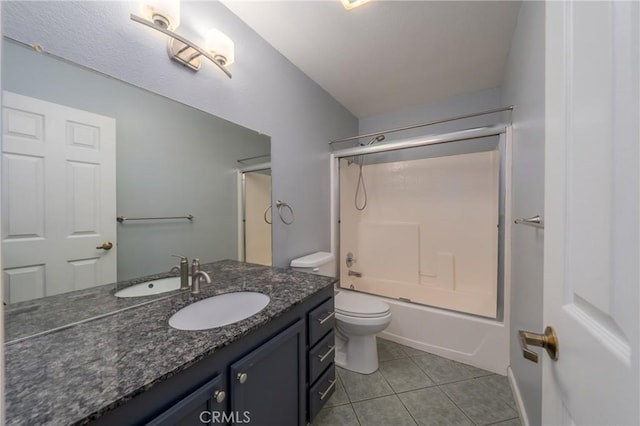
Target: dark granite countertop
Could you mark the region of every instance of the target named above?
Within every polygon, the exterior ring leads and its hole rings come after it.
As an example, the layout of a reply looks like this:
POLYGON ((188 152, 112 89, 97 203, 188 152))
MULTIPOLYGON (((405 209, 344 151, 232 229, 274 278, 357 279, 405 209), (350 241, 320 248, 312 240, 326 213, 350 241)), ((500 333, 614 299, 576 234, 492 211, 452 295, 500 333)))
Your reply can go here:
POLYGON ((176 275, 168 272, 157 274, 80 290, 12 304, 6 307, 4 312, 5 342, 11 342, 79 322, 138 306, 162 298, 178 294, 180 290, 143 297, 134 297, 124 298, 114 297, 115 291, 137 284, 176 275))
POLYGON ((194 296, 184 292, 63 329, 25 339, 5 346, 5 403, 6 425, 64 425, 89 421, 118 406, 154 385, 178 373, 208 355, 267 323, 336 281, 332 278, 228 260, 203 265, 202 269, 210 273, 213 283, 201 286, 201 294, 194 296), (183 331, 171 328, 168 324, 169 317, 179 309, 195 301, 215 295, 243 290, 256 291, 269 295, 271 300, 265 309, 248 319, 216 329, 197 331, 183 331))

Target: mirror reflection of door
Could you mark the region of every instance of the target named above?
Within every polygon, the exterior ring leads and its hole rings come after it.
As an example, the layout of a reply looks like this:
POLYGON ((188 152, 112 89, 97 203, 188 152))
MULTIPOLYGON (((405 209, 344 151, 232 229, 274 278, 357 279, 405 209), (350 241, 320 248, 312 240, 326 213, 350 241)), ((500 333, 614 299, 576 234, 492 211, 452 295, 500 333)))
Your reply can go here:
POLYGON ((4 258, 4 303, 14 303, 105 284, 116 281, 116 244, 115 197, 116 190, 115 165, 116 121, 111 118, 4 91, 3 117, 4 133, 3 143, 2 210, 3 221, 2 246, 4 258))
POLYGON ((271 203, 271 169, 263 169, 243 173, 244 189, 244 259, 247 262, 271 266, 272 262, 272 246, 271 233, 272 211, 270 207, 271 203))

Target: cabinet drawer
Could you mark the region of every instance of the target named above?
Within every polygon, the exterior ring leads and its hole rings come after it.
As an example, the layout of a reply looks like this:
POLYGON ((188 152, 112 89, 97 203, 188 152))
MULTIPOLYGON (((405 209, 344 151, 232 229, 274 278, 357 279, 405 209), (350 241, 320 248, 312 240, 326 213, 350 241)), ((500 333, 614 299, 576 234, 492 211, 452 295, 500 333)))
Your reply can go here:
POLYGON ((311 386, 308 397, 309 405, 309 421, 311 422, 317 414, 334 392, 336 383, 335 366, 333 363, 326 372, 320 378, 315 385, 311 386))
POLYGON ((309 384, 313 383, 328 366, 334 362, 335 354, 335 340, 334 333, 332 330, 328 335, 319 341, 309 352, 308 358, 309 378, 309 384))
POLYGON ((308 323, 309 347, 311 347, 321 338, 326 335, 329 331, 333 330, 335 321, 334 316, 334 299, 332 297, 311 311, 308 315, 308 323))

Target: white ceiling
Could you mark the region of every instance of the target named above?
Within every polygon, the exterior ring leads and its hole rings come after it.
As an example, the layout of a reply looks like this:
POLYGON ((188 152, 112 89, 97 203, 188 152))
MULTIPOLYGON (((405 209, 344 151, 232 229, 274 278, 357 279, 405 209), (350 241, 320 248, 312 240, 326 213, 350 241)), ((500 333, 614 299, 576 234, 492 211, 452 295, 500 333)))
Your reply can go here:
POLYGON ((511 38, 516 24, 520 3, 509 1, 407 1, 375 0, 350 11, 345 10, 339 0, 311 1, 245 1, 223 0, 224 4, 293 63, 359 118, 435 101, 457 95, 500 86, 511 38))

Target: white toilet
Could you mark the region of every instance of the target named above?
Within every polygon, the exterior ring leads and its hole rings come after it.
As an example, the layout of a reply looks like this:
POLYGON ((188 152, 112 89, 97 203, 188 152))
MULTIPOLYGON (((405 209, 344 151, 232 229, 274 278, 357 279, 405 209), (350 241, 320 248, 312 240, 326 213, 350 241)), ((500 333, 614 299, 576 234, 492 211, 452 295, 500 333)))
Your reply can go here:
MULTIPOLYGON (((378 358, 376 342, 376 334, 385 329, 391 323, 391 313, 388 305, 376 298, 355 292, 340 291, 336 293, 335 302, 336 336, 336 349, 335 364, 348 370, 364 374, 370 374, 378 370, 378 358)), ((295 270, 329 276, 335 276, 334 256, 330 253, 324 252, 317 252, 291 261, 291 267, 295 270)))
POLYGON ((336 364, 342 368, 364 374, 370 374, 378 370, 378 357, 376 341, 376 334, 387 328, 391 321, 392 317, 389 306, 385 303, 373 297, 357 293, 340 291, 335 297, 336 341, 336 364))

